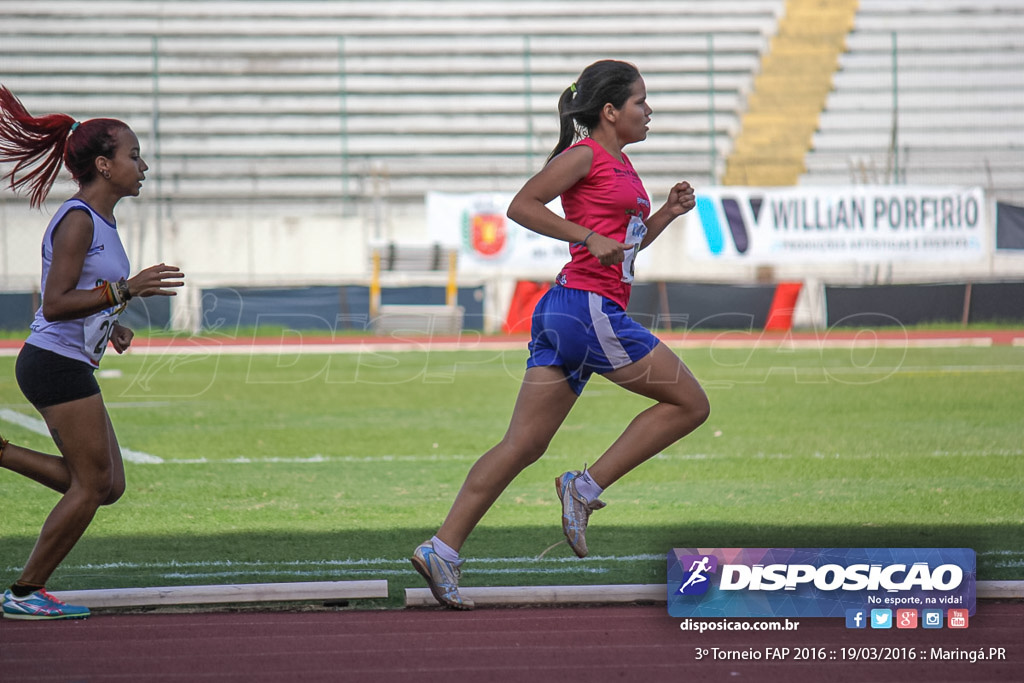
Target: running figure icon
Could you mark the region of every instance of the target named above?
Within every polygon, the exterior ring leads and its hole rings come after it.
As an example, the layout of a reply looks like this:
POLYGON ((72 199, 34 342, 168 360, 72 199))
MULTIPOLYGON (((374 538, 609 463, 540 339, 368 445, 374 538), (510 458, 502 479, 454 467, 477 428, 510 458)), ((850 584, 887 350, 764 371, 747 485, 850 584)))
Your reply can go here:
POLYGON ((686 581, 679 587, 679 592, 685 594, 688 587, 708 581, 704 573, 710 571, 709 562, 709 556, 703 556, 699 561, 695 560, 688 570, 690 574, 686 581))

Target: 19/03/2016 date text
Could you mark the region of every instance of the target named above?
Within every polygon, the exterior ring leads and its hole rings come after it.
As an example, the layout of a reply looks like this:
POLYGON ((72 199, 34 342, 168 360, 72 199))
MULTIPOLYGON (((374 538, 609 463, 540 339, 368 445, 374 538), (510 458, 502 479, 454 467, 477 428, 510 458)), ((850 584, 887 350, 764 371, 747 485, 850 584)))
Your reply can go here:
POLYGON ((820 647, 776 647, 733 649, 711 647, 694 649, 694 660, 735 661, 810 660, 875 661, 917 660, 966 661, 973 662, 991 660, 1006 660, 1005 648, 994 647, 970 649, 931 647, 867 647, 846 647, 835 649, 820 647))

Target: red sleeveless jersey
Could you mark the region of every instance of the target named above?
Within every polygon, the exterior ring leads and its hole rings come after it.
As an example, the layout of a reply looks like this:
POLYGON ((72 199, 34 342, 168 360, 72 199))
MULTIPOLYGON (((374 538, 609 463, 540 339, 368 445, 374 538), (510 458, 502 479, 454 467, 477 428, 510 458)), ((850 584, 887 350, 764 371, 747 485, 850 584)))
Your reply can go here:
POLYGON ((610 299, 626 309, 631 289, 633 260, 646 231, 644 223, 650 213, 650 201, 640 179, 624 153, 621 162, 589 137, 572 146, 586 145, 594 152, 589 174, 560 196, 566 219, 620 242, 638 245, 632 250, 627 252, 625 262, 605 267, 583 246, 570 245, 571 261, 564 266, 556 281, 566 287, 593 292, 610 299))

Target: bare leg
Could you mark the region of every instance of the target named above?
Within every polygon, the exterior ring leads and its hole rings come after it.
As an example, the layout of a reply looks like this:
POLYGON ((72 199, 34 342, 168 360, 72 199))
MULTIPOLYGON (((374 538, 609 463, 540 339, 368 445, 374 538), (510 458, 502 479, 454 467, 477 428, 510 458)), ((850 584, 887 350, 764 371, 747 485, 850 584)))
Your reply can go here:
POLYGON ((710 409, 706 395, 690 371, 675 354, 663 344, 659 343, 652 352, 638 362, 605 374, 606 378, 633 392, 657 401, 655 405, 638 414, 623 433, 602 456, 587 469, 598 486, 606 488, 637 466, 693 431, 707 419, 710 409))
POLYGON ((459 550, 472 530, 504 490, 521 471, 541 457, 578 398, 570 388, 560 367, 535 367, 527 369, 516 403, 508 430, 502 440, 479 459, 470 470, 445 521, 436 534, 438 538, 455 550, 459 550))
POLYGON ((69 479, 64 495, 45 521, 38 540, 24 568, 20 581, 27 584, 44 585, 52 573, 81 537, 100 505, 114 503, 124 491, 124 469, 119 449, 101 395, 97 395, 44 409, 42 413, 58 447, 62 452, 69 479))
POLYGON ((70 485, 70 474, 64 459, 58 456, 38 452, 13 444, 7 444, 0 455, 0 466, 27 477, 39 483, 60 493, 65 493, 70 485))

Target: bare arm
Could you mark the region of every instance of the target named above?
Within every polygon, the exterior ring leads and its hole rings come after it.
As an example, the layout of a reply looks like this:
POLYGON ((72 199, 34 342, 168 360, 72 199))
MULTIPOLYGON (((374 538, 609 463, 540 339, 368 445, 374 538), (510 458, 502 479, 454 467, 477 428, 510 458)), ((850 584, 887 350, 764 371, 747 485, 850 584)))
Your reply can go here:
POLYGON ((92 242, 94 228, 91 216, 83 210, 73 210, 68 212, 52 232, 52 245, 53 257, 46 281, 42 305, 43 314, 47 321, 71 320, 85 317, 109 307, 111 303, 103 289, 85 290, 77 289, 86 254, 92 242))
MULTIPOLYGON (((67 213, 52 233, 53 245, 53 257, 47 277, 42 305, 44 318, 49 321, 55 321, 79 319, 109 308, 112 303, 103 288, 91 289, 77 289, 86 256, 93 239, 93 225, 91 216, 83 210, 72 210, 67 213)), ((170 291, 164 288, 182 286, 184 276, 177 267, 160 264, 146 269, 127 281, 130 296, 175 295, 175 291, 170 291)))
POLYGON ((550 162, 524 185, 511 202, 507 214, 510 219, 539 234, 572 243, 586 242, 587 249, 605 266, 623 261, 626 245, 593 232, 590 228, 569 221, 559 216, 547 208, 547 204, 584 178, 590 170, 593 158, 593 151, 584 145, 566 150, 550 162))

